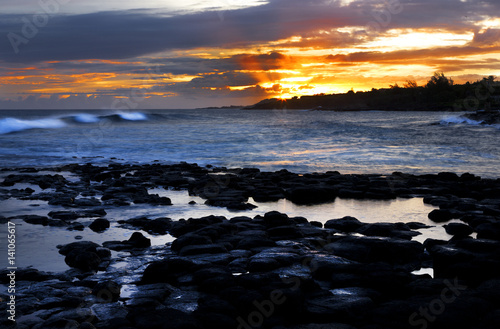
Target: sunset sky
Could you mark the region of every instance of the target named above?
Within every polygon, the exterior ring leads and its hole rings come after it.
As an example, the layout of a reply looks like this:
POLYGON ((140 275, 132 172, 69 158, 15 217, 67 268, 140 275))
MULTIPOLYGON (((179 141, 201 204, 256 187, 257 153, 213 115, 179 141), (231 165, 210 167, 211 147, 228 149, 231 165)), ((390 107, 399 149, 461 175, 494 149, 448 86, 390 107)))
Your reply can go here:
POLYGON ((490 0, 205 0, 170 1, 166 0, 1 0, 0 9, 0 109, 34 108, 79 109, 107 108, 116 109, 187 108, 197 107, 252 104, 264 98, 346 92, 352 88, 356 91, 383 88, 412 79, 422 86, 435 71, 442 71, 457 83, 476 80, 489 75, 500 76, 500 0, 490 0))

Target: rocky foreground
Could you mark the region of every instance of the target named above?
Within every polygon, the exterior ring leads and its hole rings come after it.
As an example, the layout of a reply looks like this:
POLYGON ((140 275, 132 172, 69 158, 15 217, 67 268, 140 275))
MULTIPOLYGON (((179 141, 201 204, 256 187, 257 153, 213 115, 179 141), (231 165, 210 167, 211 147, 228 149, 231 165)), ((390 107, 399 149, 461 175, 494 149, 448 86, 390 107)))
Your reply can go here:
MULTIPOLYGON (((205 168, 184 163, 176 165, 127 165, 113 164, 106 167, 75 165, 43 169, 57 172, 50 175, 33 168, 3 170, 7 175, 0 189, 0 199, 44 200, 55 208, 45 216, 36 215, 0 217, 2 223, 22 220, 33 225, 58 226, 73 230, 88 229, 78 221, 82 218, 95 218, 89 229, 105 234, 109 224, 106 214, 106 207, 123 207, 124 218, 118 223, 135 231, 126 241, 107 241, 101 245, 89 241, 79 241, 58 247, 70 269, 63 273, 47 273, 32 269, 16 270, 16 325, 9 321, 7 303, 0 304, 0 327, 5 328, 286 328, 497 328, 500 321, 500 179, 482 179, 471 174, 458 175, 451 173, 418 176, 396 173, 388 176, 372 175, 342 175, 336 172, 300 175, 285 171, 267 173, 254 169, 205 168), (428 215, 436 224, 459 218, 461 223, 449 223, 444 227, 454 237, 448 241, 427 239, 424 244, 411 240, 425 226, 419 223, 387 223, 367 224, 350 217, 329 220, 324 224, 276 212, 254 217, 236 216, 230 219, 214 216, 177 221, 167 218, 126 218, 127 206, 133 203, 145 203, 165 208, 172 203, 168 198, 149 194, 148 189, 155 187, 188 189, 190 193, 206 199, 206 204, 238 211, 256 207, 248 202, 250 197, 259 202, 273 201, 286 198, 297 204, 333 202, 336 198, 375 199, 393 199, 399 197, 424 197, 424 202, 440 207, 428 215), (151 246, 150 242, 139 230, 157 234, 172 234, 175 241, 159 248, 151 246), (14 189, 16 183, 31 183, 48 192, 35 193, 32 188, 14 189), (434 276, 412 273, 422 268, 433 268, 434 276), (76 174, 79 180, 68 180, 62 173, 76 174), (124 269, 109 266, 118 262, 128 262, 124 269)), ((9 271, 2 271, 0 279, 3 284, 10 284, 9 271)), ((8 301, 8 294, 0 294, 0 298, 8 301)))

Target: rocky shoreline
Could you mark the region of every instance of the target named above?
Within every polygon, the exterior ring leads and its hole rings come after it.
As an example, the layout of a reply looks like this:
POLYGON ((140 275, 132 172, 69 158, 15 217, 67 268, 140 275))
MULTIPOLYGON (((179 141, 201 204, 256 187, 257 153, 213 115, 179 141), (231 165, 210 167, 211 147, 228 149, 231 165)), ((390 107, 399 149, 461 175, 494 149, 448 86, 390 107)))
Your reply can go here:
MULTIPOLYGON (((193 164, 182 163, 174 165, 137 165, 111 164, 106 167, 73 164, 56 168, 11 168, 1 170, 0 199, 44 200, 55 209, 43 215, 0 216, 0 223, 25 222, 34 225, 65 227, 69 230, 87 230, 80 220, 84 218, 93 220, 88 229, 105 235, 110 222, 106 219, 106 207, 123 207, 123 218, 118 223, 131 229, 129 239, 98 244, 91 241, 78 241, 57 247, 68 266, 68 272, 50 273, 28 268, 16 270, 16 324, 9 320, 6 303, 0 304, 0 327, 5 328, 266 328, 364 328, 497 328, 500 318, 500 179, 483 179, 472 174, 444 173, 418 176, 400 173, 389 175, 344 175, 334 172, 301 175, 286 171, 262 172, 257 169, 234 169, 203 167, 193 164), (387 200, 399 198, 424 197, 424 202, 440 207, 428 214, 437 226, 456 218, 462 221, 446 224, 446 231, 454 237, 448 241, 428 239, 423 243, 412 240, 425 225, 418 223, 364 223, 352 217, 332 219, 322 223, 274 211, 253 217, 238 216, 237 211, 251 209, 250 197, 257 202, 275 201, 284 198, 301 205, 334 202, 336 198, 387 200), (127 206, 140 203, 168 208, 172 203, 168 197, 147 193, 155 187, 186 190, 205 199, 207 205, 226 208, 236 212, 234 217, 211 216, 174 221, 167 217, 152 218, 127 218, 127 206), (154 234, 171 234, 176 240, 163 246, 154 246, 139 230, 154 234), (43 190, 38 193, 32 188, 17 189, 15 184, 33 184, 43 190), (415 271, 433 268, 433 276, 415 271), (71 173, 74 179, 68 179, 65 173, 71 173)), ((0 272, 0 282, 6 286, 10 283, 9 271, 0 272)), ((0 299, 9 300, 8 293, 0 293, 0 299)))

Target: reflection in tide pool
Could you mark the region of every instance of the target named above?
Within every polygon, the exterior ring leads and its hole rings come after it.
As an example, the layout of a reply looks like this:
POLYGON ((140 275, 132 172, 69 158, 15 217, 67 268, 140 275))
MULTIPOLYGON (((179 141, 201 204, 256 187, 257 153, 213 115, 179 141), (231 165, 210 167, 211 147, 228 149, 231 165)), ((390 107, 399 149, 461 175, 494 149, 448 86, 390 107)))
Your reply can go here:
MULTIPOLYGON (((270 211, 278 211, 286 214, 291 217, 301 216, 306 218, 310 221, 318 221, 324 223, 329 220, 346 216, 353 216, 366 223, 385 222, 418 222, 433 226, 431 228, 419 230, 422 234, 413 238, 422 243, 426 238, 449 239, 442 226, 430 221, 426 215, 436 207, 424 204, 421 198, 388 200, 388 201, 341 199, 337 198, 333 203, 308 206, 300 206, 284 199, 275 202, 259 203, 251 199, 249 201, 259 207, 250 211, 232 212, 224 208, 207 206, 201 198, 189 195, 187 191, 152 189, 149 193, 168 197, 172 199, 173 206, 155 206, 143 204, 133 204, 127 207, 105 206, 106 217, 111 223, 111 227, 103 233, 92 232, 87 226, 94 220, 90 218, 82 218, 77 221, 85 226, 84 231, 69 231, 65 228, 34 225, 26 223, 20 219, 13 219, 17 226, 17 266, 22 267, 32 266, 40 270, 57 272, 69 269, 64 262, 64 257, 58 253, 57 245, 70 243, 79 240, 95 242, 101 244, 106 241, 119 241, 129 239, 133 231, 141 231, 146 237, 150 238, 153 246, 162 246, 174 240, 171 235, 152 235, 138 229, 132 230, 122 227, 117 221, 142 216, 150 218, 167 217, 175 220, 201 217, 210 215, 223 216, 229 219, 238 216, 246 216, 253 217, 264 214, 270 211), (188 204, 193 200, 197 204, 188 204)), ((42 201, 8 199, 0 202, 0 207, 3 211, 3 216, 10 217, 24 215, 38 215, 45 216, 55 208, 42 201)), ((113 266, 119 268, 126 265, 118 263, 113 266)), ((5 226, 1 226, 0 234, 4 234, 5 226)))

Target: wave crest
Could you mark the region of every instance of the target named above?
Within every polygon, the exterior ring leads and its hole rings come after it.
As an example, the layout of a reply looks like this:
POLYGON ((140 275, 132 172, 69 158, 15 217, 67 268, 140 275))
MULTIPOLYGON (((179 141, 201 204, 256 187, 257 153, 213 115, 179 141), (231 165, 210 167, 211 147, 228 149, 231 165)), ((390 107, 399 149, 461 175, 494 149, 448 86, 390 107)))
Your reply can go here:
POLYGON ((441 119, 440 124, 444 125, 457 124, 481 125, 483 123, 482 122, 466 118, 467 117, 459 116, 448 116, 441 119))
POLYGON ((141 112, 125 112, 121 113, 118 113, 118 116, 124 120, 131 121, 141 121, 148 120, 148 119, 147 115, 141 112))
POLYGON ((48 129, 61 128, 67 125, 62 120, 58 119, 50 118, 30 120, 25 120, 14 118, 5 118, 0 120, 0 135, 15 132, 32 129, 48 129))

